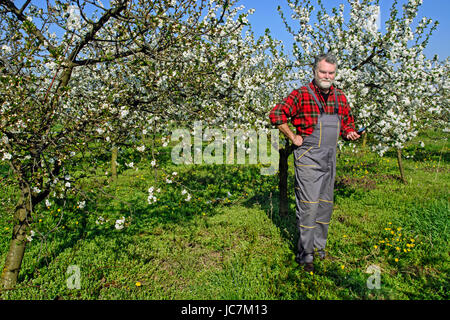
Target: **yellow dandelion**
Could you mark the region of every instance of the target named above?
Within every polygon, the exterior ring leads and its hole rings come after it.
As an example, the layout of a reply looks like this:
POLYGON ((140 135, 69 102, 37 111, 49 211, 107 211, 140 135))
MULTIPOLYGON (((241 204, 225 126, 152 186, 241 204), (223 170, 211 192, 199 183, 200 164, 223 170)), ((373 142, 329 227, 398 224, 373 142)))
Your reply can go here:
POLYGON ((397 258, 394 259, 396 263, 397 262, 400 260, 397 258))
POLYGON ((374 248, 377 249, 379 247, 376 245, 374 245, 374 248))
POLYGON ((141 282, 139 282, 139 281, 134 284, 138 287, 140 287, 142 285, 141 282))
POLYGON ((341 266, 342 271, 345 267, 345 265, 341 265, 341 266))
POLYGON ((397 249, 395 250, 400 251, 400 248, 398 247, 395 248, 397 249))
POLYGON ((313 272, 311 270, 310 275, 313 275, 313 272))

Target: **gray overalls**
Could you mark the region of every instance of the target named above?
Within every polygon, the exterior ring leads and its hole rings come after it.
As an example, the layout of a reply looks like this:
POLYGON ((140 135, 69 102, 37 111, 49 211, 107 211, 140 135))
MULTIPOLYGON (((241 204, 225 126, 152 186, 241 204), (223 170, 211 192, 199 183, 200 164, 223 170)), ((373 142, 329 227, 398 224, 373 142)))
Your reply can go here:
POLYGON ((328 226, 330 222, 333 206, 334 183, 336 170, 336 149, 340 131, 340 118, 338 114, 338 102, 335 88, 335 105, 334 114, 325 114, 323 107, 312 90, 307 86, 309 92, 319 107, 320 114, 312 134, 305 137, 302 145, 294 150, 295 178, 296 211, 297 225, 299 231, 298 250, 297 258, 305 263, 311 263, 313 259, 314 248, 318 250, 320 255, 323 256, 327 238, 328 226))

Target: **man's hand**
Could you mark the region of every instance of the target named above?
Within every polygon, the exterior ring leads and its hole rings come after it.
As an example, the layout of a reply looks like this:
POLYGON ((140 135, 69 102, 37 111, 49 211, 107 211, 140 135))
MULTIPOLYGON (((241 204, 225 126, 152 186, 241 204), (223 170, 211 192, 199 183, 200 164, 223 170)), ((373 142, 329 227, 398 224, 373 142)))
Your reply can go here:
POLYGON ((301 146, 303 142, 303 139, 301 135, 295 135, 292 141, 293 144, 297 146, 301 146))
POLYGON ((346 139, 351 140, 355 140, 361 137, 360 136, 356 131, 352 131, 348 133, 346 137, 346 139))
POLYGON ((303 142, 303 140, 302 136, 295 134, 290 129, 287 123, 278 126, 279 130, 288 138, 290 139, 293 144, 297 146, 301 146, 303 142))

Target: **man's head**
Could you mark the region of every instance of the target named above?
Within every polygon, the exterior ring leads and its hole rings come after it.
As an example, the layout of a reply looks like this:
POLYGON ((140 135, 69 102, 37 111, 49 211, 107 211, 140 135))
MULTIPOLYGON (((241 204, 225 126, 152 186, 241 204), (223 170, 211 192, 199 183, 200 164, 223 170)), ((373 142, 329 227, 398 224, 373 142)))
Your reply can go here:
POLYGON ((314 79, 319 88, 325 91, 328 91, 334 81, 336 73, 337 65, 337 60, 335 56, 329 52, 325 54, 321 54, 315 57, 315 60, 313 65, 313 69, 314 79))

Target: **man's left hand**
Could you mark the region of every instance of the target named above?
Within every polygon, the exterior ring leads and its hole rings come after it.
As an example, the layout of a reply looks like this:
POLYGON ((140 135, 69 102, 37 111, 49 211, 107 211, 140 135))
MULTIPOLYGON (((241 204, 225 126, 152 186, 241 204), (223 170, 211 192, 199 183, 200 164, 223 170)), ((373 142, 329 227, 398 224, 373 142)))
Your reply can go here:
POLYGON ((356 131, 352 131, 348 133, 346 137, 349 140, 355 140, 361 137, 360 136, 356 131))

